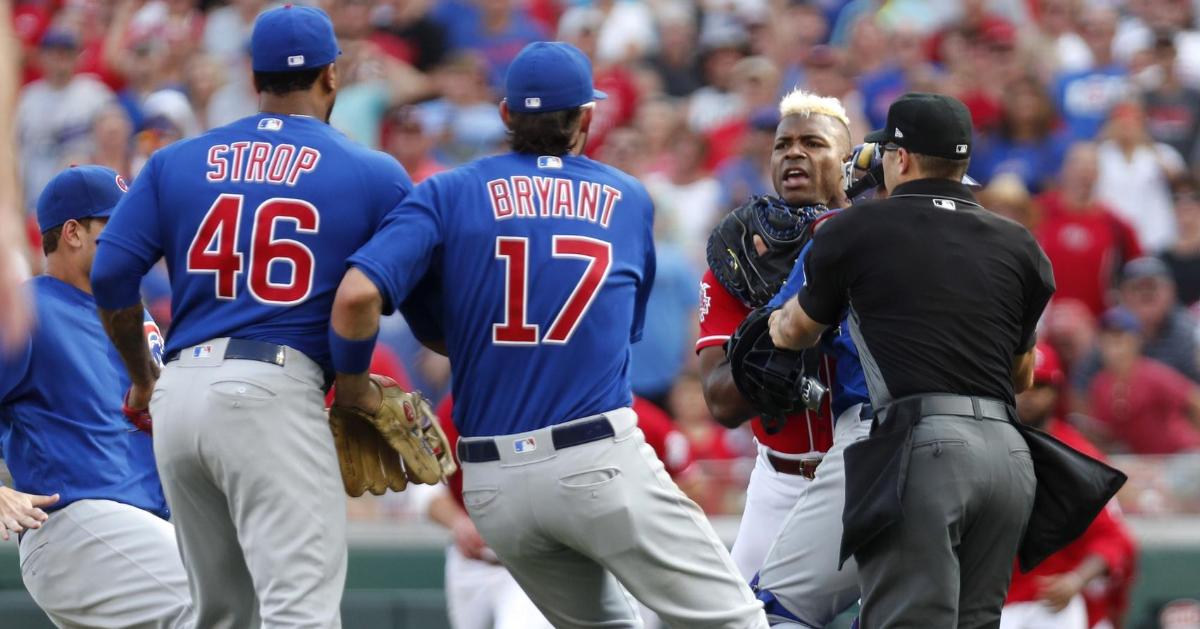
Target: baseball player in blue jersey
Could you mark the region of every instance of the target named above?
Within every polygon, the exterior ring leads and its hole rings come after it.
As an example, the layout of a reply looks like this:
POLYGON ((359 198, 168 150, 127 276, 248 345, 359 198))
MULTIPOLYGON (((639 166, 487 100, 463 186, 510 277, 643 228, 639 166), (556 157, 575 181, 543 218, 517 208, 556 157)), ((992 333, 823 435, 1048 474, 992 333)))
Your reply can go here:
POLYGON ((644 187, 622 172, 579 155, 592 121, 592 103, 603 95, 593 90, 590 61, 568 44, 536 42, 523 49, 509 67, 500 113, 510 131, 513 152, 479 160, 424 181, 388 218, 381 232, 353 256, 335 302, 331 335, 340 404, 374 411, 381 396, 359 365, 371 346, 381 313, 395 310, 429 271, 439 278, 445 342, 452 368, 459 456, 464 468, 464 503, 479 532, 544 614, 557 627, 639 627, 638 611, 621 586, 675 627, 765 628, 765 616, 702 511, 673 484, 637 427, 628 377, 630 343, 640 337, 646 299, 654 276, 653 207, 644 187))
MULTIPOLYGON (((822 338, 821 349, 835 359, 831 406, 836 420, 832 447, 826 454, 811 483, 785 518, 753 584, 766 609, 772 627, 799 627, 822 629, 858 599, 857 565, 852 558, 839 568, 839 547, 835 540, 840 540, 845 492, 845 467, 844 452, 847 446, 868 436, 873 416, 861 363, 848 325, 843 324, 822 338)), ((805 284, 804 262, 812 243, 802 250, 784 287, 767 305, 772 308, 779 308, 805 284)), ((827 216, 835 215, 840 210, 832 210, 827 216)))
MULTIPOLYGON (((19 552, 23 582, 35 601, 58 627, 192 627, 193 620, 187 580, 155 466, 151 436, 131 424, 122 412, 122 396, 130 384, 115 348, 110 344, 96 315, 89 276, 98 237, 126 187, 116 172, 98 165, 69 168, 50 181, 37 202, 37 217, 47 258, 47 273, 28 282, 36 303, 36 325, 28 341, 0 361, 0 430, 5 434, 3 456, 13 476, 15 488, 0 487, 0 529, 21 533, 19 552)), ((137 339, 154 361, 162 358, 162 335, 147 312, 139 311, 137 339)))
POLYGON ((167 499, 172 507, 200 627, 337 627, 346 566, 345 499, 338 476, 339 465, 323 401, 332 366, 327 338, 331 305, 348 256, 365 243, 412 186, 409 178, 393 158, 358 146, 326 124, 338 90, 337 43, 329 17, 318 9, 287 5, 259 15, 251 39, 251 56, 261 112, 152 154, 101 238, 92 277, 103 320, 131 375, 130 408, 149 408, 155 423, 155 451, 167 499), (173 325, 160 378, 137 343, 133 318, 138 280, 160 258, 165 258, 171 276, 173 325))

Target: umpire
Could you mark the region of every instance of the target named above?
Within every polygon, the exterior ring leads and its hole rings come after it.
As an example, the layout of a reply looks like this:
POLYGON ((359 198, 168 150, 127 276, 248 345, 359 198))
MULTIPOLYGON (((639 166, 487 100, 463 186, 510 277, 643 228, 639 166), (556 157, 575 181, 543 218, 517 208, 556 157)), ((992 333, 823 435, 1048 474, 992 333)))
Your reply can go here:
POLYGON ((842 562, 852 554, 859 563, 863 629, 902 627, 996 627, 1014 563, 1034 504, 1037 484, 1029 445, 1013 423, 1014 394, 1031 384, 1036 324, 1055 287, 1049 261, 1027 229, 984 210, 961 182, 972 148, 971 117, 962 102, 946 96, 914 93, 902 97, 889 108, 886 128, 865 138, 883 145, 884 180, 891 196, 849 208, 823 225, 807 258, 806 286, 771 318, 771 337, 778 347, 797 349, 814 345, 822 332, 848 312, 850 330, 861 357, 877 419, 870 438, 846 450, 848 476, 842 562))

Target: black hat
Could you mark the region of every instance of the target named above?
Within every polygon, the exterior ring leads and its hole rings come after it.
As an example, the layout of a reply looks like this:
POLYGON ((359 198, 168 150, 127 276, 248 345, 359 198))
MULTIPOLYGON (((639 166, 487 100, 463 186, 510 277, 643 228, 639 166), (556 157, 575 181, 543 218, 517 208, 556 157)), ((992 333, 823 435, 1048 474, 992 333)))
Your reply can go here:
POLYGON ((904 148, 911 152, 954 160, 970 158, 972 141, 972 125, 970 113, 964 104, 956 98, 944 95, 924 93, 908 93, 892 103, 888 111, 886 128, 869 133, 864 141, 878 143, 882 145, 893 144, 904 148))

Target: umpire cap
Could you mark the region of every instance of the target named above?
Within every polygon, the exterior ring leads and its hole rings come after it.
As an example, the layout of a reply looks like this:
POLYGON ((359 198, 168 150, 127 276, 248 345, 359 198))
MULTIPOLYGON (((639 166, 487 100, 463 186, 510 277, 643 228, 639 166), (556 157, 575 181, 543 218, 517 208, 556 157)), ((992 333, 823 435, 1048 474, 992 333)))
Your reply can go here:
POLYGON ((970 157, 972 142, 972 123, 969 110, 960 100, 949 96, 927 93, 909 93, 892 103, 889 109, 885 128, 871 132, 864 141, 887 145, 896 145, 914 153, 954 160, 963 160, 970 157))

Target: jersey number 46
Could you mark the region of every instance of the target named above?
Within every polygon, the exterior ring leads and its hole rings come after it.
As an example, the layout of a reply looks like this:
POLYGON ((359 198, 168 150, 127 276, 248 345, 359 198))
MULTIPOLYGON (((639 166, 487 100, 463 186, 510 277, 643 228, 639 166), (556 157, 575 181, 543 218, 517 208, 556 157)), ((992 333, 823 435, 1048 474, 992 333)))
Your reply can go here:
MULTIPOLYGON (((611 243, 582 236, 554 235, 552 243, 552 256, 556 258, 571 258, 587 260, 588 264, 582 276, 541 340, 544 344, 564 344, 568 342, 596 296, 611 267, 612 253, 611 243)), ((536 345, 539 341, 539 325, 527 323, 529 239, 524 237, 498 237, 495 244, 495 257, 505 261, 505 321, 493 325, 493 343, 505 345, 536 345)))
MULTIPOLYGON (((293 305, 304 301, 311 290, 315 265, 313 253, 307 246, 295 240, 275 237, 276 226, 282 221, 294 222, 296 233, 316 234, 319 227, 319 214, 314 206, 303 200, 279 197, 263 201, 254 212, 250 251, 249 274, 246 286, 252 296, 260 302, 273 305, 293 305), (290 265, 290 279, 282 283, 271 282, 271 266, 277 263, 290 265)), ((206 213, 187 252, 187 273, 210 273, 214 275, 216 298, 220 300, 237 299, 238 277, 244 270, 244 254, 237 250, 244 198, 238 194, 221 194, 206 213)))

